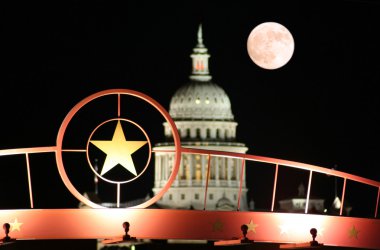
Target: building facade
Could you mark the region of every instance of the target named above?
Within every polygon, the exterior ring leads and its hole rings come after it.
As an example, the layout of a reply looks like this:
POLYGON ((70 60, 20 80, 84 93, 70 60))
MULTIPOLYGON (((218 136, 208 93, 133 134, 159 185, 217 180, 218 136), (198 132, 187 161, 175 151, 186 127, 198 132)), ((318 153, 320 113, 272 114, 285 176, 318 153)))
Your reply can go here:
MULTIPOLYGON (((307 202, 305 191, 305 187, 302 182, 298 187, 298 196, 287 199, 281 200, 279 202, 279 210, 283 212, 298 213, 305 213, 306 205, 306 200, 307 202)), ((325 200, 319 198, 311 197, 309 198, 308 209, 308 213, 315 213, 322 214, 326 212, 325 209, 325 205, 324 207, 325 200)))

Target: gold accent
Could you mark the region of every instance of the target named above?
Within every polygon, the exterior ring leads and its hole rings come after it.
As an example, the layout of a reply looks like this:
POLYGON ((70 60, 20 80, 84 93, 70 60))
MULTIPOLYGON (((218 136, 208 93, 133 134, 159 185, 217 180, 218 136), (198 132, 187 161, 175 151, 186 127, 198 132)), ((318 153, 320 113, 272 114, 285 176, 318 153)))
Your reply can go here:
POLYGON ((15 218, 14 222, 9 223, 11 226, 10 232, 11 230, 11 232, 16 231, 21 231, 21 228, 20 228, 23 223, 17 221, 19 220, 16 218, 15 218))
POLYGON ((217 219, 217 220, 212 226, 212 231, 217 232, 219 232, 223 231, 224 224, 219 220, 221 219, 217 219))
POLYGON ((148 142, 146 141, 126 141, 123 130, 121 126, 120 121, 118 121, 113 137, 111 141, 99 140, 95 140, 89 141, 105 153, 107 154, 105 161, 103 165, 102 170, 100 175, 102 176, 112 169, 118 164, 122 166, 134 175, 137 176, 136 168, 135 167, 131 155, 140 148, 148 142))
POLYGON ((358 235, 360 231, 356 229, 354 225, 353 225, 351 229, 350 229, 348 233, 349 233, 349 238, 353 238, 353 237, 357 239, 358 239, 358 235))
POLYGON ((252 232, 256 233, 256 227, 258 227, 258 224, 253 223, 253 222, 252 218, 249 223, 250 224, 245 224, 249 227, 248 228, 247 232, 253 231, 252 232))
POLYGON ((291 228, 291 226, 287 225, 280 225, 277 227, 279 227, 281 231, 280 230, 280 235, 287 234, 289 234, 289 232, 291 228))

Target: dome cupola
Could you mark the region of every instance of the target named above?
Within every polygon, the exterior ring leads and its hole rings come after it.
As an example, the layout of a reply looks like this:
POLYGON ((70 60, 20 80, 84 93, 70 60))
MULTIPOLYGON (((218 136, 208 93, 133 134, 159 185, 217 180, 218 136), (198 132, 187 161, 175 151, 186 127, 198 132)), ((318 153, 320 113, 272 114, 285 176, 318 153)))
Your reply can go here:
POLYGON ((221 87, 211 81, 212 77, 209 73, 208 60, 210 56, 208 53, 208 49, 203 45, 202 31, 202 27, 200 24, 198 31, 198 42, 191 55, 192 61, 192 75, 190 75, 190 82, 177 90, 171 100, 170 105, 169 112, 174 120, 215 120, 230 121, 234 119, 231 108, 231 105, 229 97, 221 87))

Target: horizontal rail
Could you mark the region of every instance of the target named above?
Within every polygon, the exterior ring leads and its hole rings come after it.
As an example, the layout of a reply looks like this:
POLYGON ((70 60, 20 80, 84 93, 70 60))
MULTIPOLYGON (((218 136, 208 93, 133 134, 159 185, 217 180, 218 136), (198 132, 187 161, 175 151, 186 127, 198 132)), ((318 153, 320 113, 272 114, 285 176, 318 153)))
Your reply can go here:
MULTIPOLYGON (((375 212, 375 217, 377 216, 380 191, 380 182, 358 176, 343 172, 332 169, 325 168, 309 164, 268 157, 231 152, 201 149, 185 147, 180 147, 180 152, 176 152, 174 147, 167 147, 161 151, 159 148, 154 148, 153 152, 157 153, 161 152, 165 152, 196 154, 207 155, 211 158, 212 156, 227 157, 235 158, 243 161, 250 161, 266 163, 275 165, 277 169, 280 166, 285 166, 324 174, 339 177, 345 180, 349 180, 377 187, 378 189, 378 194, 375 212)), ((58 149, 62 152, 84 152, 87 150, 81 149, 60 149, 56 146, 49 146, 45 147, 20 148, 16 149, 6 149, 0 150, 0 156, 25 154, 26 155, 36 153, 46 153, 53 152, 57 153, 58 149)), ((275 190, 273 194, 272 200, 275 196, 275 190)), ((31 185, 31 179, 29 179, 29 185, 31 185)), ((272 202, 272 210, 273 208, 273 201, 272 202)), ((276 185, 277 179, 274 184, 276 185)), ((345 191, 345 186, 343 192, 345 191)), ((342 199, 344 199, 343 195, 342 199)))
POLYGON ((0 156, 13 155, 31 153, 40 153, 55 152, 57 151, 57 147, 55 146, 49 146, 45 147, 38 147, 24 148, 10 149, 6 149, 0 150, 0 156))

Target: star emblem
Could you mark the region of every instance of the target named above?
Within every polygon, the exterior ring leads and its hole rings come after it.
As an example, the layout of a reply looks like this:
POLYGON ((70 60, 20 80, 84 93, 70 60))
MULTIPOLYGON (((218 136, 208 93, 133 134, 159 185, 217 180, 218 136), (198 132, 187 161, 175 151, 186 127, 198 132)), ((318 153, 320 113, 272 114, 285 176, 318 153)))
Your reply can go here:
POLYGON ((219 232, 223 231, 223 226, 224 226, 222 222, 218 219, 213 225, 212 228, 213 226, 213 230, 214 232, 219 231, 219 232))
POLYGON ((280 230, 280 235, 287 234, 289 234, 289 232, 291 228, 291 226, 287 225, 280 225, 277 227, 279 227, 281 231, 280 230))
POLYGON ((354 238, 358 239, 358 235, 360 231, 357 230, 354 225, 353 225, 351 229, 350 229, 348 233, 349 233, 349 238, 354 238))
POLYGON ((19 220, 16 218, 15 218, 14 222, 9 223, 11 227, 10 231, 12 232, 15 231, 21 231, 21 228, 20 228, 23 223, 17 221, 19 220))
POLYGON ((258 227, 258 225, 254 223, 253 222, 252 218, 249 223, 250 224, 245 224, 249 227, 248 228, 247 232, 253 231, 252 232, 256 233, 256 227, 258 227))
POLYGON ((135 176, 137 176, 136 169, 132 159, 132 154, 143 146, 148 142, 146 141, 126 141, 122 127, 119 120, 114 132, 113 137, 111 141, 99 140, 95 140, 89 141, 94 145, 107 154, 106 158, 101 171, 100 175, 102 176, 119 164, 135 176))
POLYGON ((323 238, 324 228, 320 227, 322 228, 318 228, 318 235, 322 236, 323 238))

